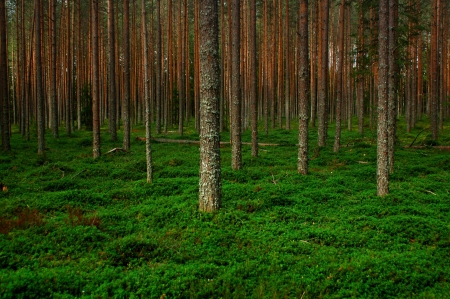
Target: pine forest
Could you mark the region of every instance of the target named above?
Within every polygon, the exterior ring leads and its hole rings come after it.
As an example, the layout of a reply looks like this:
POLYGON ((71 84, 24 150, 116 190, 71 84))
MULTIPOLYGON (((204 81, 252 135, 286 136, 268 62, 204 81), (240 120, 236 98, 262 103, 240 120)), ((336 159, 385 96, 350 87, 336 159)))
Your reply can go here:
POLYGON ((0 0, 0 293, 0 298, 411 298, 450 298, 450 3, 446 0, 11 0, 0 0))

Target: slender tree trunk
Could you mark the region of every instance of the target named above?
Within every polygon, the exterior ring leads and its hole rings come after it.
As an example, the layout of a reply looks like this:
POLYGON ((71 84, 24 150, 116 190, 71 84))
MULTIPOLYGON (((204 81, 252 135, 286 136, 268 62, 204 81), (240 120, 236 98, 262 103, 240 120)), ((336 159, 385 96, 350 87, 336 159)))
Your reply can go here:
POLYGON ((131 81, 130 74, 130 47, 129 8, 129 0, 124 0, 123 5, 123 36, 124 58, 124 96, 122 105, 123 131, 124 129, 123 146, 123 150, 130 151, 130 135, 131 131, 130 112, 131 81))
POLYGON ((241 140, 241 97, 240 74, 240 4, 240 0, 232 0, 231 4, 232 14, 232 67, 231 113, 231 132, 232 154, 232 168, 235 170, 241 169, 242 165, 241 140))
POLYGON ((398 0, 389 0, 389 52, 388 61, 389 65, 388 90, 388 156, 389 173, 394 173, 394 154, 396 134, 397 105, 398 83, 398 75, 397 58, 398 54, 397 45, 398 11, 398 0))
POLYGON ((162 61, 162 56, 161 49, 162 51, 161 38, 161 3, 160 5, 161 0, 156 0, 157 4, 156 8, 157 12, 157 18, 156 23, 157 21, 156 44, 156 133, 159 134, 161 133, 161 103, 162 97, 161 93, 162 89, 161 81, 162 71, 161 65, 162 61))
POLYGON ((1 124, 2 144, 3 151, 11 151, 10 136, 10 122, 9 109, 8 82, 8 67, 7 44, 7 32, 6 11, 5 0, 0 0, 0 51, 1 55, 0 64, 0 89, 1 87, 0 96, 1 96, 0 103, 1 114, 2 120, 1 124))
MULTIPOLYGON (((419 32, 417 44, 418 53, 417 62, 418 66, 417 75, 418 73, 417 80, 417 97, 418 101, 417 112, 417 116, 418 120, 422 120, 423 106, 423 37, 421 32, 419 32)), ((417 0, 417 4, 418 6, 417 10, 420 12, 421 11, 420 4, 420 0, 417 0)))
POLYGON ((359 0, 359 14, 358 37, 358 41, 359 45, 358 46, 357 65, 358 69, 357 80, 357 95, 356 93, 357 100, 357 104, 358 126, 359 132, 362 136, 364 133, 364 86, 365 82, 363 73, 364 47, 364 19, 363 0, 359 0))
POLYGON ((82 84, 84 84, 84 79, 85 81, 83 69, 85 63, 85 59, 83 58, 84 44, 84 38, 82 38, 81 17, 81 0, 76 0, 77 12, 77 23, 78 25, 77 32, 77 82, 77 124, 78 130, 81 130, 82 125, 81 116, 81 109, 82 105, 81 104, 82 84))
POLYGON ((220 155, 219 114, 220 79, 219 56, 219 47, 218 8, 216 0, 200 0, 200 102, 200 171, 199 194, 199 210, 206 212, 217 212, 221 206, 221 178, 220 155))
POLYGON ((92 49, 91 51, 92 55, 91 59, 92 67, 92 101, 93 123, 93 158, 95 159, 101 156, 100 143, 100 104, 99 77, 99 45, 98 41, 99 37, 99 21, 98 16, 99 0, 92 0, 92 9, 91 14, 92 22, 91 20, 92 36, 92 49))
POLYGON ((72 33, 71 16, 70 1, 68 0, 66 2, 67 7, 66 8, 67 18, 66 16, 67 26, 67 44, 66 42, 67 47, 66 51, 67 51, 66 61, 67 69, 66 87, 67 91, 66 90, 67 95, 66 100, 66 131, 67 135, 71 135, 73 130, 72 103, 73 105, 72 84, 72 33))
POLYGON ((433 0, 432 7, 431 37, 431 42, 430 49, 431 53, 430 70, 430 83, 431 87, 430 94, 430 112, 429 110, 432 135, 433 140, 437 141, 438 135, 438 91, 439 87, 438 80, 438 0, 433 0))
POLYGON ((318 86, 319 90, 318 95, 318 146, 323 148, 326 144, 328 123, 328 106, 327 108, 328 100, 328 32, 329 16, 329 0, 321 0, 320 4, 321 8, 320 19, 320 29, 321 33, 320 36, 321 40, 320 44, 319 63, 319 70, 320 74, 318 82, 318 86))
POLYGON ((317 39, 320 35, 319 18, 319 1, 313 1, 311 11, 311 47, 311 85, 310 89, 311 93, 311 126, 316 127, 317 106, 317 94, 318 88, 317 84, 318 74, 317 70, 318 68, 318 44, 321 41, 317 39))
POLYGON ((151 183, 153 179, 153 166, 152 162, 151 141, 151 122, 150 105, 149 78, 148 73, 149 75, 148 47, 147 43, 148 37, 147 28, 146 13, 146 0, 141 0, 142 10, 142 45, 144 61, 144 70, 143 68, 144 76, 143 75, 144 83, 145 110, 146 141, 146 154, 147 176, 147 182, 151 183))
POLYGON ((285 114, 286 130, 290 130, 291 126, 290 122, 291 118, 290 103, 291 105, 290 92, 290 67, 289 69, 290 61, 290 42, 289 19, 289 0, 286 0, 285 7, 286 14, 285 19, 285 37, 286 41, 285 50, 285 114))
POLYGON ((337 72, 336 91, 337 95, 336 100, 336 129, 335 136, 333 152, 339 152, 340 147, 341 131, 341 110, 343 99, 343 84, 344 50, 344 44, 345 36, 344 38, 345 18, 345 0, 341 0, 340 8, 339 13, 339 46, 338 53, 339 57, 337 61, 337 72))
POLYGON ((117 141, 117 135, 116 104, 117 100, 116 81, 116 62, 115 51, 116 53, 115 44, 115 24, 116 20, 115 19, 114 4, 113 0, 108 0, 108 31, 109 53, 109 66, 108 70, 109 72, 108 89, 109 93, 108 96, 108 105, 109 111, 108 115, 109 121, 109 132, 111 136, 111 141, 117 141))
POLYGON ((379 37, 378 54, 379 58, 378 85, 378 130, 377 153, 377 192, 378 196, 386 196, 389 192, 388 154, 388 92, 389 62, 389 0, 379 0, 379 37))
POLYGON ((50 100, 52 109, 51 110, 51 123, 52 133, 55 138, 59 138, 58 117, 58 110, 56 94, 56 74, 57 70, 56 68, 57 64, 56 61, 57 57, 56 48, 56 36, 57 38, 56 29, 56 0, 50 0, 50 18, 49 23, 51 30, 51 66, 50 81, 51 79, 50 86, 50 100))
POLYGON ((309 78, 309 64, 308 57, 309 53, 308 44, 308 0, 300 0, 299 19, 300 17, 299 26, 299 64, 299 86, 298 90, 299 104, 299 136, 298 159, 298 172, 304 175, 308 174, 308 97, 310 85, 309 78))
POLYGON ((256 43, 257 38, 256 37, 256 0, 250 0, 250 36, 249 34, 250 41, 249 46, 250 44, 249 54, 250 52, 250 88, 251 113, 252 141, 252 157, 258 157, 258 110, 257 87, 257 75, 256 48, 257 44, 256 43))
POLYGON ((34 59, 36 71, 36 86, 37 118, 38 145, 38 155, 45 156, 45 106, 43 88, 42 61, 41 63, 41 39, 42 35, 41 26, 41 0, 35 0, 35 40, 34 59))
POLYGON ((26 67, 27 63, 26 56, 25 30, 25 24, 24 9, 25 11, 24 2, 26 0, 21 0, 21 8, 20 12, 21 16, 21 23, 20 27, 21 35, 20 39, 21 39, 20 59, 21 63, 21 78, 22 78, 20 87, 21 91, 21 108, 22 106, 21 120, 22 136, 24 137, 30 135, 27 131, 28 125, 28 110, 27 99, 26 76, 26 67))

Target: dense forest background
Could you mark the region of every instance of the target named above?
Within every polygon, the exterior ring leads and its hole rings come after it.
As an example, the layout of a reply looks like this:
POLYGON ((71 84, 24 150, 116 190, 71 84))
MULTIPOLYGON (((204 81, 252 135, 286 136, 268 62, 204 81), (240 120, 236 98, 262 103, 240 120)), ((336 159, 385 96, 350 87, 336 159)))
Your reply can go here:
MULTIPOLYGON (((200 8, 198 1, 99 1, 98 13, 98 100, 100 126, 109 120, 111 137, 116 138, 115 132, 123 119, 129 118, 132 125, 144 122, 144 48, 148 48, 151 118, 157 132, 178 128, 180 134, 192 118, 199 128, 199 55, 198 16, 200 8), (148 41, 143 45, 141 5, 146 5, 149 13, 147 19, 148 41), (123 3, 129 6, 125 12, 123 3)), ((23 137, 29 138, 31 124, 36 122, 39 108, 37 93, 42 93, 45 128, 51 128, 56 138, 60 125, 69 133, 84 126, 91 127, 91 103, 93 89, 92 46, 92 23, 93 5, 91 1, 20 1, 6 1, 6 19, 7 35, 2 40, 7 46, 7 67, 3 64, 7 85, 2 99, 3 125, 17 124, 23 137), (35 56, 37 34, 40 42, 41 91, 37 82, 38 62, 35 56)), ((378 64, 378 1, 361 0, 353 1, 331 1, 324 15, 317 0, 309 3, 309 25, 310 93, 308 117, 312 126, 323 125, 317 120, 324 118, 335 122, 337 109, 336 98, 343 98, 339 113, 350 128, 353 116, 358 116, 359 130, 363 135, 365 122, 372 128, 376 125, 378 64), (329 24, 324 41, 328 50, 326 78, 322 79, 319 70, 323 65, 320 52, 322 32, 321 21, 325 15, 329 24), (340 5, 344 6, 344 32, 340 35, 339 14, 340 5), (325 109, 321 109, 322 85, 326 84, 325 109), (342 87, 338 86, 339 72, 343 72, 342 87), (343 52, 343 61, 339 61, 339 52, 343 52), (342 50, 338 43, 344 40, 342 50)), ((250 127, 253 97, 257 100, 257 116, 264 124, 264 132, 276 127, 291 129, 290 122, 299 116, 299 50, 306 45, 299 43, 299 1, 255 1, 255 10, 251 10, 252 1, 240 1, 240 78, 242 89, 242 131, 250 127), (256 44, 252 43, 252 22, 255 22, 256 44), (256 95, 253 90, 252 71, 256 71, 256 95)), ((446 1, 401 0, 398 4, 398 45, 395 50, 398 80, 396 102, 397 116, 406 116, 408 132, 425 114, 430 116, 434 140, 449 113, 448 96, 448 26, 449 9, 446 1)), ((232 23, 231 6, 227 1, 220 1, 220 54, 221 76, 220 103, 220 130, 229 130, 230 124, 232 23)))

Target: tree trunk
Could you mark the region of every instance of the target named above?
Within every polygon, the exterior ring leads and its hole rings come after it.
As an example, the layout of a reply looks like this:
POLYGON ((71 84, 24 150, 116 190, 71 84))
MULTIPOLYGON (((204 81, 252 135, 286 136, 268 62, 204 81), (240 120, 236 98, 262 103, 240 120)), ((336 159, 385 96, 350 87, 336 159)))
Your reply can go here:
POLYGON ((108 89, 109 93, 108 96, 108 107, 109 128, 109 132, 111 136, 111 141, 117 141, 117 135, 116 104, 117 100, 116 83, 116 66, 115 51, 116 53, 115 44, 115 18, 114 5, 113 0, 108 0, 108 30, 109 52, 109 72, 108 89))
POLYGON ((218 8, 216 0, 200 0, 200 90, 200 170, 199 193, 199 207, 200 211, 209 212, 217 212, 221 206, 221 177, 220 154, 219 115, 220 78, 219 57, 219 45, 218 8))
POLYGON ((308 97, 310 85, 309 78, 309 64, 308 57, 309 53, 308 44, 308 0, 303 0, 300 2, 299 19, 300 17, 299 26, 299 64, 299 86, 298 90, 299 104, 299 136, 298 159, 298 172, 304 175, 308 174, 308 97))
POLYGON ((232 72, 231 109, 231 130, 232 156, 232 168, 235 170, 241 169, 242 165, 241 140, 241 97, 240 74, 240 4, 240 0, 232 0, 231 4, 232 14, 232 50, 231 54, 232 58, 232 72))
POLYGON ((316 127, 317 106, 317 94, 318 88, 317 83, 318 71, 317 73, 318 65, 318 43, 321 43, 318 39, 320 35, 319 18, 319 1, 313 1, 311 12, 311 73, 310 77, 311 85, 310 89, 311 93, 311 126, 316 127))
POLYGON ((321 0, 320 5, 321 10, 320 11, 320 40, 319 66, 318 89, 318 146, 323 148, 326 144, 328 123, 328 106, 327 108, 328 100, 328 44, 329 4, 329 0, 321 0))
POLYGON ((161 9, 160 4, 161 0, 156 0, 157 2, 156 11, 157 9, 157 18, 156 22, 157 22, 156 45, 156 104, 156 133, 159 134, 161 133, 161 103, 162 97, 161 93, 162 89, 161 82, 162 71, 161 64, 162 55, 161 50, 162 50, 161 39, 161 9))
POLYGON ((123 131, 124 129, 123 144, 123 149, 129 152, 130 146, 130 135, 131 131, 130 112, 131 81, 130 74, 130 44, 129 11, 129 0, 124 0, 123 5, 123 36, 124 58, 124 96, 122 105, 123 131))
POLYGON ((144 86, 145 110, 146 141, 146 154, 147 176, 147 182, 151 183, 153 179, 153 166, 152 162, 151 141, 151 123, 150 104, 149 81, 149 75, 148 47, 147 43, 148 37, 147 31, 146 10, 146 5, 145 0, 142 0, 141 4, 142 6, 142 43, 144 62, 143 60, 144 66, 143 72, 144 86))
POLYGON ((286 0, 285 9, 286 13, 285 20, 285 38, 286 42, 285 47, 285 89, 285 113, 286 131, 291 129, 290 119, 291 121, 290 100, 290 67, 289 69, 290 61, 290 42, 289 19, 289 0, 286 0))
POLYGON ((333 151, 338 153, 340 148, 341 128, 341 110, 343 99, 343 84, 344 50, 344 39, 345 41, 344 32, 345 24, 344 20, 345 6, 345 0, 341 0, 340 8, 339 13, 339 45, 338 53, 339 57, 337 63, 337 68, 336 93, 337 94, 336 101, 336 127, 334 145, 333 151))
POLYGON ((41 39, 42 35, 41 28, 41 8, 41 0, 35 0, 35 40, 34 59, 36 70, 36 85, 37 117, 38 146, 38 155, 45 156, 45 106, 43 88, 42 63, 41 60, 41 39))
POLYGON ((8 84, 8 63, 7 46, 6 11, 5 0, 0 0, 0 47, 1 45, 0 51, 1 55, 0 66, 0 87, 1 89, 0 94, 1 98, 0 101, 0 105, 2 120, 1 124, 2 144, 3 151, 11 151, 10 138, 10 124, 9 107, 8 84))
POLYGON ((57 65, 56 61, 57 57, 56 46, 56 23, 56 9, 57 5, 55 0, 50 0, 50 16, 49 25, 51 29, 51 57, 50 88, 50 93, 51 115, 51 123, 52 133, 55 138, 59 138, 58 117, 58 110, 56 92, 56 79, 57 65))
POLYGON ((358 123, 359 134, 364 135, 364 77, 363 73, 364 61, 364 21, 363 0, 359 0, 359 15, 358 36, 358 40, 359 46, 358 44, 357 65, 357 88, 356 95, 358 123))
POLYGON ((398 74, 397 59, 398 55, 397 44, 398 11, 398 0, 389 0, 389 52, 388 61, 389 65, 388 90, 388 156, 389 173, 394 173, 394 153, 396 134, 397 105, 398 83, 398 74))
POLYGON ((100 143, 100 102, 99 79, 99 42, 98 44, 99 29, 98 8, 100 0, 93 0, 92 3, 91 21, 92 33, 92 46, 91 44, 92 50, 91 51, 92 55, 91 59, 92 67, 92 101, 93 123, 93 158, 95 159, 101 156, 100 143))
POLYGON ((430 69, 430 83, 431 87, 430 94, 430 121, 432 136, 433 140, 436 141, 438 137, 438 103, 439 89, 438 76, 439 72, 438 61, 438 4, 439 0, 433 0, 432 9, 431 36, 431 41, 430 50, 431 54, 430 69))
POLYGON ((388 6, 389 0, 379 0, 379 26, 378 53, 379 57, 378 76, 378 125, 377 158, 377 192, 378 196, 386 196, 389 192, 388 153, 388 87, 389 65, 389 4, 388 6))
POLYGON ((251 0, 250 3, 250 47, 249 51, 250 55, 250 88, 251 113, 252 141, 252 157, 258 157, 258 110, 257 87, 257 76, 256 47, 256 0, 251 0))

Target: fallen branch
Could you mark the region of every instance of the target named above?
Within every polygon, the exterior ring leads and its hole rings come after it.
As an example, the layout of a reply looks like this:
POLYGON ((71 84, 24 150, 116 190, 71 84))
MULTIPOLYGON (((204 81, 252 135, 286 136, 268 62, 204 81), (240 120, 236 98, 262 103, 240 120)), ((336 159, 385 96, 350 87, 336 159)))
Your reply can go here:
POLYGON ((427 149, 429 148, 442 150, 446 151, 450 151, 450 146, 405 146, 405 148, 420 149, 427 149))
POLYGON ((363 161, 357 161, 357 163, 362 164, 369 164, 369 162, 363 161))
POLYGON ((86 170, 84 169, 82 170, 76 174, 71 177, 71 179, 75 178, 77 176, 86 170))
POLYGON ((438 195, 433 192, 428 190, 424 190, 427 192, 433 195, 437 196, 438 195))
POLYGON ((430 129, 431 128, 427 128, 423 129, 423 130, 419 132, 415 138, 409 146, 409 148, 411 148, 421 133, 425 131, 426 130, 430 129))
POLYGON ((107 154, 118 152, 129 152, 121 148, 115 148, 111 150, 106 153, 107 154))
MULTIPOLYGON (((197 140, 183 140, 173 139, 157 138, 153 138, 152 140, 159 143, 168 143, 187 144, 198 144, 201 143, 197 140)), ((271 146, 281 146, 280 144, 264 143, 258 143, 258 146, 266 147, 271 146)), ((136 137, 136 140, 141 141, 146 141, 146 137, 138 137, 140 136, 136 137)), ((229 145, 232 143, 230 142, 220 142, 220 145, 229 145)), ((242 142, 242 145, 252 145, 252 143, 250 142, 242 142)))

